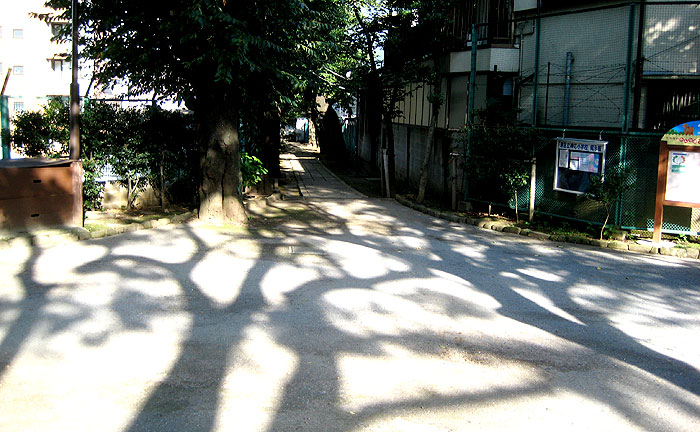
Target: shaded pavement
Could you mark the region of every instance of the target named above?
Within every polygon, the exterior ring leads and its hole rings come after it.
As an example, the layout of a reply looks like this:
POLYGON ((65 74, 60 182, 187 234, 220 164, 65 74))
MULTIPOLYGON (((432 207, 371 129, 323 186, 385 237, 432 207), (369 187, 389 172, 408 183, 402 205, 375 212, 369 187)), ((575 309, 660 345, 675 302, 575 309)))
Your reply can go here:
POLYGON ((366 199, 340 182, 318 162, 311 148, 298 148, 283 158, 283 168, 296 178, 284 193, 291 199, 259 205, 250 228, 189 223, 47 248, 0 252, 0 430, 217 431, 322 431, 631 430, 691 431, 700 429, 700 270, 697 261, 657 256, 621 254, 608 250, 547 242, 457 225, 414 212, 390 200, 366 199))

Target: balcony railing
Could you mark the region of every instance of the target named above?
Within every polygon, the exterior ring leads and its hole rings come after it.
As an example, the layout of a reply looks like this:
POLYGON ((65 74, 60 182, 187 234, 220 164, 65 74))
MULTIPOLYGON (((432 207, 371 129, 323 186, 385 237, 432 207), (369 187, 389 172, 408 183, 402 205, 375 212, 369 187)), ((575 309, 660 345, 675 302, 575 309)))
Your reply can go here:
POLYGON ((452 47, 457 49, 471 46, 471 34, 472 24, 477 24, 477 41, 478 45, 513 44, 513 24, 512 20, 513 0, 466 0, 457 5, 454 10, 454 18, 448 33, 454 38, 456 46, 452 47))

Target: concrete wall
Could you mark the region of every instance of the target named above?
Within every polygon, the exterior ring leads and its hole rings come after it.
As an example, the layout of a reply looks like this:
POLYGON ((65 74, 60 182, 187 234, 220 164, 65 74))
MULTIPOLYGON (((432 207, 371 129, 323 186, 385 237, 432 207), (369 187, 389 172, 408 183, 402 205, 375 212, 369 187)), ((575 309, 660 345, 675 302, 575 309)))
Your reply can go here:
MULTIPOLYGON (((420 175, 420 171, 428 135, 428 127, 401 124, 394 124, 395 142, 395 173, 397 182, 401 185, 406 186, 413 190, 417 190, 420 175)), ((448 178, 450 174, 449 157, 450 150, 454 143, 453 134, 443 130, 438 130, 435 142, 432 151, 429 166, 427 193, 435 199, 443 199, 449 196, 449 189, 448 178)), ((370 138, 360 133, 359 144, 365 143, 363 152, 369 151, 367 144, 370 138)), ((373 163, 367 158, 361 158, 364 163, 370 165, 375 169, 379 170, 379 158, 373 163)))
MULTIPOLYGON (((585 126, 620 127, 622 118, 629 12, 629 6, 576 14, 547 17, 541 20, 541 33, 538 98, 538 124, 544 124, 546 116, 548 125, 564 126, 566 64, 567 52, 573 53, 572 75, 569 108, 569 126, 585 126), (550 66, 549 87, 545 86, 547 82, 548 62, 550 66)), ((519 102, 522 120, 529 123, 532 118, 533 100, 533 82, 532 77, 535 72, 535 57, 536 37, 533 20, 518 23, 517 30, 521 37, 520 41, 521 53, 520 78, 522 84, 519 102)))
POLYGON ((700 76, 700 43, 698 39, 698 32, 700 28, 700 7, 696 5, 670 5, 650 5, 646 6, 643 46, 645 60, 644 67, 644 76, 700 76))
MULTIPOLYGON (((632 60, 636 59, 640 9, 638 5, 634 10, 633 32, 629 35, 630 6, 625 4, 613 8, 542 18, 539 70, 538 105, 538 124, 558 126, 605 127, 617 128, 622 126, 625 94, 624 93, 628 41, 631 35, 632 47, 632 60), (568 125, 564 125, 566 62, 567 51, 573 53, 568 125), (547 87, 549 63, 549 83, 547 87)), ((642 34, 643 76, 639 124, 629 126, 645 128, 645 95, 649 86, 666 86, 662 79, 691 80, 700 78, 700 44, 697 39, 700 10, 699 5, 655 4, 645 6, 642 34)), ((520 64, 520 80, 522 84, 520 94, 521 120, 529 124, 533 115, 533 75, 535 71, 535 20, 518 21, 516 34, 520 36, 521 59, 520 64)), ((567 10, 564 3, 559 7, 544 12, 563 12, 567 10)), ((630 93, 628 117, 632 119, 633 97, 630 93)))
MULTIPOLYGON (((105 186, 103 194, 102 205, 105 209, 115 209, 126 208, 127 204, 127 188, 116 182, 109 181, 105 183, 105 186)), ((149 185, 145 190, 141 191, 135 202, 135 207, 140 208, 145 208, 159 206, 160 202, 156 193, 149 185)))

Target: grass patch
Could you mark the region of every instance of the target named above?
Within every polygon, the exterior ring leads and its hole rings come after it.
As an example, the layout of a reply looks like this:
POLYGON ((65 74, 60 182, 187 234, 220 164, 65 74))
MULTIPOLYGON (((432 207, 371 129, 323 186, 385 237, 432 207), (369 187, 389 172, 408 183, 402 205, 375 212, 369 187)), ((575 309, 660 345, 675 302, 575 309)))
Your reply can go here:
POLYGON ((110 227, 108 227, 108 225, 100 223, 89 223, 84 225, 84 228, 90 232, 95 232, 105 230, 110 227))

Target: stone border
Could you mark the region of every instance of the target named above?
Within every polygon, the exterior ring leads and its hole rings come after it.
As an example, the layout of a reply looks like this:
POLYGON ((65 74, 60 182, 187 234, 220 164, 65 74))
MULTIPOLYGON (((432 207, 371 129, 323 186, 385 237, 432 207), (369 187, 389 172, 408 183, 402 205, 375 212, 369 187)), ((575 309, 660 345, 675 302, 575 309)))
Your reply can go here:
POLYGON ((4 249, 16 247, 47 247, 65 243, 112 236, 119 234, 147 229, 155 228, 177 223, 183 223, 197 217, 197 211, 193 210, 168 217, 161 218, 138 223, 119 225, 96 231, 90 231, 81 227, 69 227, 49 228, 33 232, 19 233, 14 237, 8 238, 0 241, 0 249, 4 249))
POLYGON ((433 209, 423 205, 415 203, 400 195, 396 195, 395 200, 401 204, 420 212, 451 222, 475 226, 480 228, 529 237, 536 239, 587 245, 623 251, 628 251, 651 254, 657 254, 682 258, 700 259, 700 249, 692 248, 670 248, 617 241, 597 240, 575 235, 550 234, 517 227, 508 222, 500 221, 495 221, 489 218, 475 218, 457 215, 452 212, 433 209))

